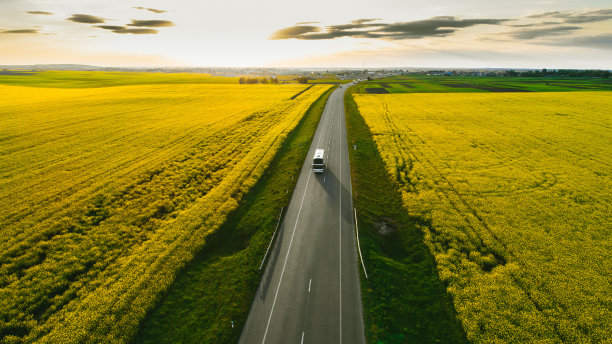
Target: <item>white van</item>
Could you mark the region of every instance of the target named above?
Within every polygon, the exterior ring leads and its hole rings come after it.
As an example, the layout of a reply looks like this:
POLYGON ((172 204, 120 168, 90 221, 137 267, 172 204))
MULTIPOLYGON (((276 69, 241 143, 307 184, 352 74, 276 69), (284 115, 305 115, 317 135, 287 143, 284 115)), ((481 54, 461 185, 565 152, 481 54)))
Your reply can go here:
POLYGON ((325 171, 326 167, 326 157, 325 150, 323 149, 316 149, 314 155, 312 167, 314 172, 317 173, 322 173, 325 171))

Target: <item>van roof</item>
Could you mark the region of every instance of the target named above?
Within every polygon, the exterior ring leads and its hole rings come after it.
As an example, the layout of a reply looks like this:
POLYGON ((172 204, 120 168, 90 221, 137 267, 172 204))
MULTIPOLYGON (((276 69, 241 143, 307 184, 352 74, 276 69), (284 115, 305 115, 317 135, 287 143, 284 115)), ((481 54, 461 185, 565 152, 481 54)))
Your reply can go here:
POLYGON ((324 149, 316 149, 315 152, 314 157, 317 158, 323 158, 324 156, 324 149))

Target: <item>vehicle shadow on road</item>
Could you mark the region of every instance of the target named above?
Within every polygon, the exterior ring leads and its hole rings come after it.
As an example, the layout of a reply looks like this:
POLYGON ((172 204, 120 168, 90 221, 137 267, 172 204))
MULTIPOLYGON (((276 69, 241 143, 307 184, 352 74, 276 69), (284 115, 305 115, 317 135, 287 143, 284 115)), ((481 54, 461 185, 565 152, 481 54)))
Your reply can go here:
MULTIPOLYGON (((317 175, 317 179, 320 184, 330 198, 335 201, 340 202, 339 196, 341 196, 342 205, 343 209, 347 209, 344 207, 350 207, 347 205, 352 204, 352 195, 344 183, 339 187, 340 182, 334 173, 329 169, 323 174, 317 175)), ((352 224, 353 223, 352 210, 353 209, 349 209, 349 211, 342 211, 342 216, 344 220, 352 224)))

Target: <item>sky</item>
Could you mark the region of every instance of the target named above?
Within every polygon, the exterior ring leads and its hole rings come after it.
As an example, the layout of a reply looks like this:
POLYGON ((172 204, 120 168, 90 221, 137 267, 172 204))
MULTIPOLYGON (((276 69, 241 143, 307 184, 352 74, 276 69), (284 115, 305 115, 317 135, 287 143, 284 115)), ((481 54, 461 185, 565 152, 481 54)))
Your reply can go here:
POLYGON ((0 65, 29 64, 84 64, 102 66, 139 67, 186 66, 341 68, 413 67, 434 68, 555 68, 612 69, 612 0, 372 0, 310 0, 306 1, 276 0, 0 0, 0 65))

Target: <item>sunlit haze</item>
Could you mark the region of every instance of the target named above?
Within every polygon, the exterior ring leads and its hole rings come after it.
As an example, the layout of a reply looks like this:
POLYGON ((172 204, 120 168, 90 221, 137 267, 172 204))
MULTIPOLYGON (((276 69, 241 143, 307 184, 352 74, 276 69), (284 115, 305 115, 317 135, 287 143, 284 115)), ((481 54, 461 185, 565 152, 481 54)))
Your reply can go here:
POLYGON ((242 0, 208 1, 184 0, 169 1, 155 0, 1 0, 0 12, 0 65, 35 64, 83 64, 103 66, 157 66, 368 67, 546 68, 612 68, 612 9, 610 0, 504 1, 409 0, 295 1, 273 0, 250 1, 242 0))

